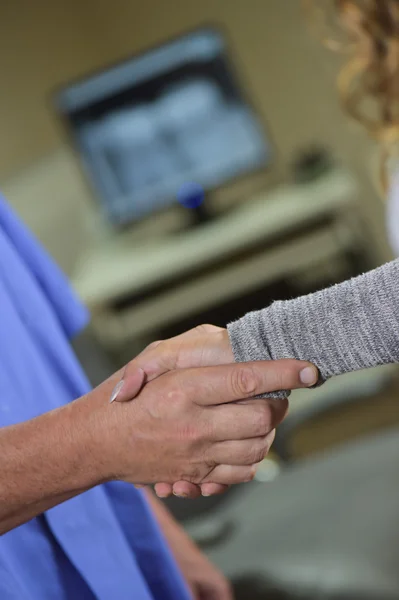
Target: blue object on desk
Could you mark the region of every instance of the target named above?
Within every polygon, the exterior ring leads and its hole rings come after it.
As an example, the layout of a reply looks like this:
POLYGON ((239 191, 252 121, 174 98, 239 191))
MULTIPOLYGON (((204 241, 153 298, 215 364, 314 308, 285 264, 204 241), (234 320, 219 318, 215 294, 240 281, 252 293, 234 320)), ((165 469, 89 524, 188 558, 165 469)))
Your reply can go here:
POLYGON ((183 205, 185 208, 194 209, 199 207, 203 203, 205 196, 204 190, 200 184, 193 182, 188 182, 181 186, 178 192, 177 196, 179 203, 183 205))

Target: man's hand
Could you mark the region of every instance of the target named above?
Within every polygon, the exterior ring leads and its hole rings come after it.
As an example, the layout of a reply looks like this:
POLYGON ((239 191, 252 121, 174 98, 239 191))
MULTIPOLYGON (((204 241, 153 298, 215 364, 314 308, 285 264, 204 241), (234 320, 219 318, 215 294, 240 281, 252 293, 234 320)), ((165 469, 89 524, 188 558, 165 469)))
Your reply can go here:
POLYGON ((167 483, 182 480, 198 484, 211 481, 221 484, 237 483, 253 478, 253 465, 265 455, 271 442, 271 432, 284 415, 286 404, 269 400, 249 400, 244 404, 236 401, 278 389, 301 387, 300 374, 309 364, 297 361, 280 361, 275 363, 255 363, 177 370, 167 373, 146 385, 136 394, 144 382, 144 372, 137 369, 126 378, 124 387, 119 386, 121 397, 133 388, 130 399, 135 398, 134 402, 110 403, 111 392, 123 374, 118 373, 80 399, 25 422, 0 428, 0 448, 2 459, 0 474, 0 535, 60 503, 104 482, 114 479, 126 480, 136 484, 163 481, 167 483))
MULTIPOLYGON (((302 379, 310 368, 317 379, 316 370, 307 362, 291 360, 224 365, 171 371, 145 385, 133 402, 115 402, 102 411, 106 416, 101 444, 103 459, 108 466, 108 476, 138 484, 162 482, 171 483, 182 480, 198 484, 209 482, 223 484, 231 484, 251 480, 254 474, 253 465, 264 459, 273 438, 273 430, 283 418, 287 409, 287 402, 270 399, 250 399, 255 396, 285 388, 292 389, 304 386, 302 379)), ((125 374, 127 391, 129 388, 129 379, 125 374)), ((123 386, 120 392, 122 398, 125 390, 123 386)))
MULTIPOLYGON (((170 371, 145 385, 133 402, 115 402, 110 405, 112 417, 105 430, 112 439, 111 454, 119 470, 111 476, 138 484, 146 483, 186 481, 199 484, 208 482, 227 485, 253 479, 254 465, 263 460, 274 438, 274 430, 284 417, 287 409, 287 401, 269 399, 251 399, 255 396, 283 389, 292 389, 305 386, 316 381, 318 371, 307 362, 291 360, 235 364, 170 371), (306 380, 309 370, 313 378, 311 382, 306 380)), ((125 371, 123 387, 119 391, 120 399, 133 398, 129 376, 131 365, 125 371)))
MULTIPOLYGON (((179 336, 163 341, 155 342, 149 346, 129 364, 128 372, 134 375, 136 369, 143 369, 148 382, 171 370, 192 367, 200 367, 232 363, 234 358, 227 330, 213 325, 202 325, 179 336)), ((161 497, 168 497, 173 493, 178 496, 194 498, 200 495, 212 495, 222 493, 227 490, 227 486, 212 482, 204 484, 200 487, 184 481, 180 481, 173 484, 159 483, 155 486, 156 493, 161 497)), ((317 378, 316 369, 311 369, 308 374, 310 379, 303 384, 310 386, 314 384, 317 378)), ((116 399, 121 400, 128 399, 129 394, 122 394, 116 399)), ((271 438, 275 436, 273 431, 271 438)))
MULTIPOLYGON (((140 390, 141 386, 138 382, 140 372, 144 371, 147 383, 148 382, 173 369, 207 366, 234 363, 234 358, 228 335, 227 329, 222 328, 208 324, 204 324, 173 338, 163 341, 152 342, 145 350, 129 363, 129 392, 120 395, 118 389, 113 397, 119 401, 128 400, 140 390)), ((229 487, 225 485, 210 483, 199 486, 184 481, 180 481, 173 484, 158 483, 154 486, 158 497, 165 498, 173 495, 192 499, 202 495, 210 495, 223 494, 229 487)))

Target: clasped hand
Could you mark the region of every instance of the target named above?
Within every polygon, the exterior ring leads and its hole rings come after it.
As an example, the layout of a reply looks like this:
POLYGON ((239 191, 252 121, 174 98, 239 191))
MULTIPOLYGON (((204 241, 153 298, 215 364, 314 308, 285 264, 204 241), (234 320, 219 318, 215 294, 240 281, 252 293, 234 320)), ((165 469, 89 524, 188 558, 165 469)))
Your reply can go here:
POLYGON ((168 445, 165 435, 180 446, 181 464, 172 455, 163 457, 169 462, 168 477, 160 481, 155 478, 159 468, 156 451, 154 464, 146 464, 146 473, 143 472, 143 483, 156 483, 155 490, 161 498, 173 494, 192 498, 202 494, 206 496, 224 492, 230 484, 247 481, 253 478, 257 465, 267 454, 274 439, 276 426, 284 419, 289 401, 274 398, 260 399, 253 396, 282 390, 313 386, 319 377, 315 367, 303 361, 287 360, 234 364, 234 358, 227 330, 209 325, 202 325, 184 334, 168 340, 153 343, 128 364, 112 398, 117 403, 135 400, 140 408, 150 411, 152 418, 163 423, 162 431, 138 432, 138 439, 153 435, 153 444, 158 444, 167 451, 168 445), (183 466, 187 451, 192 453, 190 464, 178 481, 173 478, 183 466), (146 390, 157 383, 157 399, 144 398, 146 390), (187 440, 197 443, 187 444, 187 440))

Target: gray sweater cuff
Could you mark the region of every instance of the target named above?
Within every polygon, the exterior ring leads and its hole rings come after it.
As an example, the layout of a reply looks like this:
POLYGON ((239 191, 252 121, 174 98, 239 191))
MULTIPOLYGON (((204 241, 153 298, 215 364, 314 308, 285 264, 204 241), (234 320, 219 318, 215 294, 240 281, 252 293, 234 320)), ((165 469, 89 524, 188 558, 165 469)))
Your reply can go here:
MULTIPOLYGON (((260 321, 269 317, 265 314, 269 309, 264 309, 263 311, 251 312, 241 319, 229 324, 227 328, 234 356, 236 362, 246 362, 272 360, 273 356, 271 350, 269 349, 267 336, 261 337, 260 331, 262 327, 260 321)), ((262 395, 261 397, 267 397, 284 398, 290 395, 290 390, 282 390, 277 392, 262 395)))
POLYGON ((385 364, 399 362, 399 259, 365 274, 319 292, 288 301, 274 303, 266 309, 250 313, 228 326, 229 334, 235 358, 238 362, 290 358, 310 361, 318 367, 322 382, 334 375, 385 364))

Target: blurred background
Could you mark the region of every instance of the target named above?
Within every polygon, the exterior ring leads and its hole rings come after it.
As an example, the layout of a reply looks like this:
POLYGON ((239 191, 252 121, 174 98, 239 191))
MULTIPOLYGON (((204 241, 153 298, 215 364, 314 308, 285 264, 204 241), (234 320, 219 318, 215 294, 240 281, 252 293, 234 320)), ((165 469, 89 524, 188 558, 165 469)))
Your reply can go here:
MULTIPOLYGON (((391 258, 385 232, 385 209, 376 186, 378 151, 359 128, 348 120, 339 104, 335 81, 343 58, 326 50, 321 43, 323 33, 298 0, 171 1, 101 0, 16 0, 0 5, 0 70, 3 78, 0 99, 0 185, 8 200, 62 267, 93 314, 90 330, 76 343, 77 352, 95 384, 154 340, 169 337, 206 321, 222 326, 249 311, 329 285, 374 267, 391 258)), ((397 369, 382 368, 338 378, 315 391, 293 393, 289 416, 278 432, 275 448, 252 484, 235 488, 221 498, 185 502, 174 498, 167 503, 193 536, 236 583, 237 598, 399 598, 398 554, 399 536, 393 525, 398 516, 399 485, 396 470, 399 413, 397 369)))

